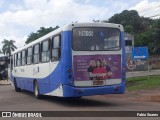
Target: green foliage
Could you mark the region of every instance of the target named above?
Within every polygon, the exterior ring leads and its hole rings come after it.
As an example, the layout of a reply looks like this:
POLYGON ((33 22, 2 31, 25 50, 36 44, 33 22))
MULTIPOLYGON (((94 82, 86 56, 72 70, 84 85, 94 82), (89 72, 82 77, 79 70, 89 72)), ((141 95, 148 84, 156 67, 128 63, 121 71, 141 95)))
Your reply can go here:
POLYGON ((33 33, 30 33, 30 34, 25 42, 27 44, 45 35, 52 31, 57 30, 55 29, 59 28, 59 26, 54 27, 56 28, 49 27, 49 28, 40 27, 40 29, 35 33, 31 32, 33 33))
POLYGON ((148 76, 144 76, 146 77, 141 77, 131 78, 127 78, 126 84, 127 88, 127 90, 132 91, 146 89, 152 89, 159 88, 160 84, 160 79, 159 81, 160 77, 160 76, 150 76, 148 80, 148 76))
POLYGON ((160 19, 156 20, 155 21, 151 28, 151 32, 150 35, 151 33, 150 38, 152 38, 153 42, 154 40, 153 46, 154 44, 153 52, 155 52, 160 49, 160 19))
POLYGON ((126 25, 124 29, 125 29, 125 32, 129 33, 134 34, 133 30, 134 32, 134 29, 132 25, 126 25))
POLYGON ((159 50, 160 46, 160 19, 156 20, 154 20, 150 26, 151 27, 144 32, 139 34, 136 34, 135 37, 135 45, 138 46, 148 46, 150 54, 154 54, 155 53, 159 50))
POLYGON ((3 42, 2 40, 3 48, 2 46, 2 50, 4 54, 5 55, 9 55, 10 56, 12 51, 13 51, 18 48, 14 45, 15 41, 13 40, 6 40, 5 38, 3 42))
POLYGON ((125 33, 126 32, 133 34, 135 38, 135 46, 148 46, 149 50, 149 53, 152 54, 158 51, 159 51, 160 54, 160 19, 154 20, 147 18, 141 17, 139 16, 137 11, 133 10, 127 11, 129 10, 124 10, 122 13, 116 14, 109 19, 108 21, 103 21, 106 22, 121 24, 124 26, 125 33))
POLYGON ((135 33, 133 34, 141 33, 148 29, 150 27, 150 23, 153 21, 151 19, 142 17, 139 16, 137 11, 133 10, 129 11, 128 10, 124 10, 123 12, 119 14, 115 14, 114 16, 110 18, 108 22, 111 22, 121 24, 125 27, 127 28, 126 33, 127 31, 130 33, 135 33), (129 31, 128 30, 129 28, 129 31))

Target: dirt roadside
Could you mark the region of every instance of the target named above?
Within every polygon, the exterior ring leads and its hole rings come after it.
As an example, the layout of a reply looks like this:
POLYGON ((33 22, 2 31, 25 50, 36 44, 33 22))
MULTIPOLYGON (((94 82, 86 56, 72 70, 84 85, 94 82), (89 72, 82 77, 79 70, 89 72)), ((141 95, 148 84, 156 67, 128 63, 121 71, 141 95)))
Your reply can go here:
POLYGON ((0 80, 0 86, 3 85, 10 85, 10 83, 11 85, 10 80, 0 80))
POLYGON ((115 98, 116 98, 120 100, 127 101, 134 101, 149 102, 160 102, 160 88, 157 89, 145 90, 129 91, 127 91, 123 94, 116 94, 106 95, 104 96, 110 99, 115 98))

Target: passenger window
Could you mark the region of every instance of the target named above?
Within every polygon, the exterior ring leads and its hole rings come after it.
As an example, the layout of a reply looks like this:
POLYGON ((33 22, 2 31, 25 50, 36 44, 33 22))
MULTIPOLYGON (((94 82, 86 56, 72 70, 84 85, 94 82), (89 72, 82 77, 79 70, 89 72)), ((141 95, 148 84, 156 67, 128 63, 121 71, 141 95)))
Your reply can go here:
POLYGON ((30 48, 32 47, 28 48, 27 53, 27 65, 33 64, 32 63, 32 48, 30 48))
POLYGON ((50 58, 49 44, 49 40, 42 42, 42 49, 41 58, 41 62, 49 62, 50 58))
POLYGON ((34 53, 33 58, 33 63, 35 64, 39 63, 39 44, 38 44, 34 46, 33 55, 34 53))
POLYGON ((24 49, 22 52, 22 65, 23 67, 26 63, 26 51, 24 49))
POLYGON ((14 65, 16 68, 17 64, 17 54, 14 54, 14 65))
POLYGON ((59 61, 61 56, 61 43, 60 36, 55 36, 57 37, 53 37, 52 42, 52 61, 59 61))
POLYGON ((13 57, 14 59, 13 54, 10 59, 10 62, 11 66, 10 64, 11 70, 12 72, 13 68, 13 57))
POLYGON ((17 55, 17 66, 21 66, 21 53, 20 51, 17 55))

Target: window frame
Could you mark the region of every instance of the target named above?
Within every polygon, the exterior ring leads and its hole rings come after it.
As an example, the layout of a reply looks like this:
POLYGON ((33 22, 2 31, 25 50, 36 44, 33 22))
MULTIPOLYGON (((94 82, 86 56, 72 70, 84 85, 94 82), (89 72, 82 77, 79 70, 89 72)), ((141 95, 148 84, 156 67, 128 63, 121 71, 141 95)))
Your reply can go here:
POLYGON ((33 47, 31 46, 27 48, 27 52, 26 55, 27 53, 26 58, 26 65, 27 65, 31 65, 33 62, 32 63, 33 59, 32 61, 33 52, 33 47), (31 53, 32 53, 30 56, 28 56, 28 50, 31 49, 31 53), (28 57, 31 57, 30 58, 30 63, 28 64, 28 57))
POLYGON ((17 53, 17 67, 21 66, 21 63, 22 55, 21 51, 17 53), (19 56, 20 54, 20 58, 19 56), (18 65, 18 63, 19 63, 19 64, 18 65))
POLYGON ((51 61, 53 62, 60 61, 61 57, 62 41, 61 38, 61 34, 56 34, 58 35, 53 36, 51 40, 51 45, 52 43, 51 48, 51 61), (59 39, 59 46, 54 48, 54 38, 55 38, 58 37, 59 37, 58 41, 59 39), (54 50, 58 50, 58 57, 57 58, 55 57, 54 59, 53 52, 54 50))
POLYGON ((41 63, 46 63, 50 61, 50 38, 49 38, 41 42, 41 45, 40 46, 41 46, 41 53, 40 53, 41 63), (47 51, 43 51, 43 44, 44 42, 48 41, 48 50, 47 51), (43 53, 45 53, 46 60, 45 61, 42 61, 44 59, 42 58, 43 53), (47 54, 49 54, 49 59, 47 60, 47 54), (49 53, 48 53, 49 52, 49 53))
POLYGON ((21 59, 21 66, 25 66, 26 64, 26 50, 24 50, 26 49, 22 50, 21 55, 22 56, 21 59), (25 56, 23 58, 23 51, 24 53, 25 56), (23 65, 23 61, 24 59, 24 63, 23 65))
POLYGON ((32 48, 33 52, 32 57, 33 55, 32 62, 34 64, 39 64, 40 62, 40 53, 41 55, 40 47, 40 43, 38 43, 34 45, 33 46, 33 50, 32 48), (35 46, 37 46, 38 44, 39 49, 38 47, 38 53, 35 53, 35 46), (34 56, 37 55, 38 56, 37 59, 37 63, 34 62, 34 56))
POLYGON ((123 39, 122 40, 122 36, 121 32, 122 32, 119 28, 115 27, 94 27, 86 26, 84 27, 74 27, 72 30, 72 50, 75 51, 94 51, 92 52, 96 51, 100 51, 98 52, 103 51, 120 51, 122 48, 122 43, 121 43, 123 39), (102 29, 100 28, 113 29, 117 29, 119 32, 120 33, 119 38, 119 49, 113 50, 108 50, 110 49, 106 50, 88 50, 90 49, 86 50, 78 50, 74 49, 74 43, 73 45, 74 41, 74 34, 73 33, 74 29, 78 29, 76 28, 83 28, 81 29, 85 28, 83 29, 88 28, 96 29, 94 28, 102 29))
POLYGON ((14 67, 17 67, 17 53, 15 53, 14 56, 14 67))

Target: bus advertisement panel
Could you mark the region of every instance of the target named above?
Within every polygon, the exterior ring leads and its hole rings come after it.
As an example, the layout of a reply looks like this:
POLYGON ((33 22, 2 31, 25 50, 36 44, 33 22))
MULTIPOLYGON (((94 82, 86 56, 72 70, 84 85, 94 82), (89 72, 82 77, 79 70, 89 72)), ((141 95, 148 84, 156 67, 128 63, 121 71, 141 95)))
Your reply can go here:
POLYGON ((99 80, 116 79, 120 79, 121 77, 121 55, 80 55, 78 56, 74 56, 74 70, 75 80, 99 80))

